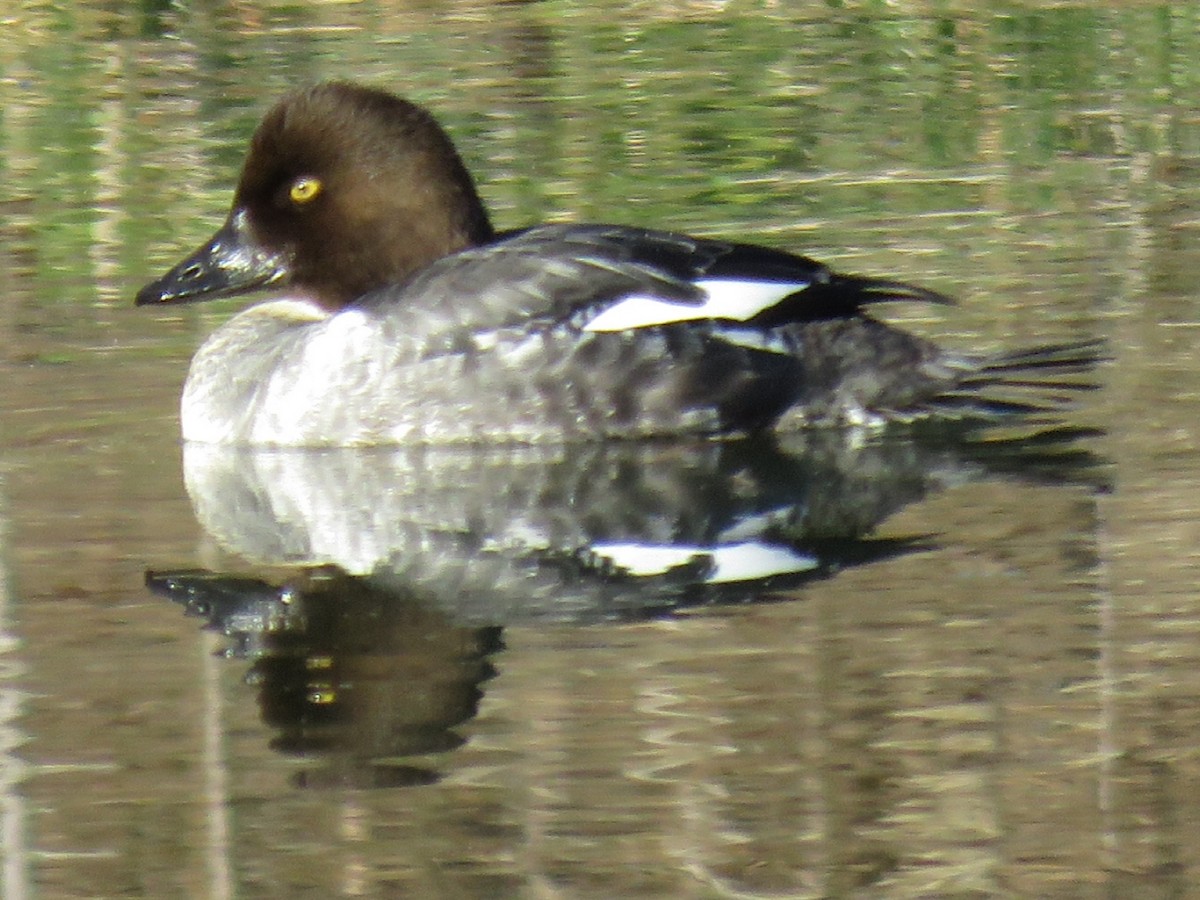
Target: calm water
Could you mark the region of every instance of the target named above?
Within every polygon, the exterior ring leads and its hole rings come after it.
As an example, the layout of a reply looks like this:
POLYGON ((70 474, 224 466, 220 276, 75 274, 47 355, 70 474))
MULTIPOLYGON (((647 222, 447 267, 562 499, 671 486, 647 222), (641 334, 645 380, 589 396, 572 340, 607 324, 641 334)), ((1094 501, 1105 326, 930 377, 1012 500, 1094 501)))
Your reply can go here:
POLYGON ((998 4, 985 14, 956 3, 450 4, 377 2, 315 5, 138 3, 22 4, 0 15, 0 888, 3 897, 1180 897, 1200 894, 1200 479, 1200 372, 1192 350, 1200 328, 1200 4, 998 4), (457 139, 502 227, 549 219, 600 219, 762 239, 859 271, 909 279, 962 298, 957 309, 895 313, 951 346, 983 348, 1100 335, 1115 358, 1074 418, 1104 433, 1082 442, 1090 467, 883 445, 832 447, 787 507, 810 539, 803 571, 743 593, 577 581, 578 558, 541 565, 534 581, 504 554, 514 534, 580 527, 563 509, 582 508, 617 534, 661 527, 717 529, 778 494, 775 460, 727 458, 697 447, 637 459, 317 460, 183 457, 175 408, 190 352, 237 304, 155 311, 132 309, 133 291, 213 230, 224 213, 247 136, 266 103, 293 83, 325 77, 369 79, 432 105, 457 139), (320 560, 367 572, 391 551, 388 580, 282 565, 320 560), (719 511, 694 505, 717 490, 729 495, 719 511))

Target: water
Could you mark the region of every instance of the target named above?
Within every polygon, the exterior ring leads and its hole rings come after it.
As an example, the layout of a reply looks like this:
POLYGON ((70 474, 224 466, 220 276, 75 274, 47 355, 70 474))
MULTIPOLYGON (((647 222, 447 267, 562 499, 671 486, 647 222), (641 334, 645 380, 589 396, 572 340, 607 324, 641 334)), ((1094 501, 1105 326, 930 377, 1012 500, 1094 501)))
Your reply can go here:
MULTIPOLYGON (((1194 836, 1200 811, 1197 567, 1200 382, 1192 347, 1197 327, 1200 5, 937 7, 919 4, 437 5, 372 3, 174 8, 93 2, 9 10, 0 33, 0 806, 4 897, 244 897, 1189 896, 1200 872, 1194 836), (237 304, 135 311, 132 293, 218 225, 249 133, 265 104, 295 81, 359 77, 429 103, 456 137, 501 228, 542 220, 609 220, 760 239, 861 272, 901 277, 962 298, 954 310, 896 310, 911 327, 953 346, 985 349, 1092 335, 1106 338, 1113 361, 1074 418, 1105 433, 1083 443, 1101 464, 1063 479, 960 460, 923 461, 884 504, 841 506, 867 472, 897 468, 845 447, 803 509, 838 513, 841 563, 740 596, 704 594, 664 617, 680 597, 576 596, 575 615, 537 617, 534 599, 508 596, 504 611, 444 603, 474 595, 407 546, 404 590, 286 566, 200 524, 223 521, 188 497, 175 408, 190 352, 237 304), (199 568, 255 581, 187 583, 233 591, 239 617, 207 630, 219 609, 202 590, 192 616, 165 595, 161 577, 199 568), (876 526, 847 543, 850 520, 876 526)), ((675 509, 708 463, 638 462, 640 505, 603 520, 628 529, 675 509)), ((529 522, 549 488, 536 480, 498 505, 469 490, 437 509, 529 522)), ((343 525, 344 498, 314 521, 343 525)), ((398 489, 400 514, 427 508, 398 489)))

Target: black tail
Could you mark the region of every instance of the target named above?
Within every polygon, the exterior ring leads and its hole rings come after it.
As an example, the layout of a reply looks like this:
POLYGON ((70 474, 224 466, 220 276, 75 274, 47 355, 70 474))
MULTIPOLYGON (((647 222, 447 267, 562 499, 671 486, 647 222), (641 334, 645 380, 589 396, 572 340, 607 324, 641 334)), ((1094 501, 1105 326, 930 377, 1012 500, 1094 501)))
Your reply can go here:
POLYGON ((955 300, 948 296, 926 288, 902 282, 861 276, 835 274, 831 283, 854 296, 858 306, 882 302, 921 302, 942 305, 955 305, 955 300))
POLYGON ((858 315, 866 305, 889 302, 917 302, 944 305, 954 305, 954 299, 937 292, 907 283, 860 276, 829 273, 825 280, 818 279, 761 311, 750 322, 756 326, 767 328, 786 324, 850 318, 858 315))
POLYGON ((939 413, 956 418, 994 420, 1015 416, 1036 419, 1053 416, 1075 404, 1083 392, 1095 390, 1100 386, 1095 376, 1095 367, 1107 359, 1101 339, 1049 345, 964 361, 962 374, 953 387, 934 398, 932 405, 939 413))

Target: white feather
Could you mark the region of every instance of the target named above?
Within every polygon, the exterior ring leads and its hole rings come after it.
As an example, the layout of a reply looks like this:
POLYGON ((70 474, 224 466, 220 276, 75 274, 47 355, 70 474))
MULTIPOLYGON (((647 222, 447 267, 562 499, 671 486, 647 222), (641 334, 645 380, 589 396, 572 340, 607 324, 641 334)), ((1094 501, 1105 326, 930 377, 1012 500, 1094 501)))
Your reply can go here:
POLYGON ((719 546, 713 550, 715 569, 706 580, 712 583, 723 583, 761 579, 777 575, 794 574, 815 569, 820 564, 815 557, 802 554, 784 546, 749 542, 740 544, 719 546))
POLYGON ((776 333, 756 328, 752 326, 743 327, 727 327, 718 329, 717 334, 725 341, 732 344, 750 349, 781 354, 790 354, 791 350, 785 341, 776 333))
POLYGON ((704 279, 696 282, 696 286, 705 292, 705 297, 701 303, 672 302, 649 296, 634 295, 623 298, 603 311, 584 326, 584 331, 599 332, 614 332, 705 319, 718 319, 734 321, 746 321, 774 305, 784 298, 808 287, 808 282, 790 283, 721 279, 704 279))
POLYGON ((664 545, 629 542, 595 544, 589 550, 631 576, 649 577, 662 575, 675 568, 704 560, 709 568, 703 582, 715 584, 766 578, 774 575, 798 573, 814 569, 818 564, 817 560, 785 546, 766 544, 754 540, 739 543, 712 546, 692 545, 664 545))

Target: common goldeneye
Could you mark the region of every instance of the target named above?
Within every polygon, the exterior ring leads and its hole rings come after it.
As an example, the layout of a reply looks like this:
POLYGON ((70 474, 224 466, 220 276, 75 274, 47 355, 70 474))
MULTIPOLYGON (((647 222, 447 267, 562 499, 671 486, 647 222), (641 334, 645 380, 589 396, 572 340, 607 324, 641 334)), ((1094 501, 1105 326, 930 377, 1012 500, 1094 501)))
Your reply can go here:
POLYGON ((964 357, 868 316, 863 307, 882 301, 950 302, 939 293, 894 281, 840 274, 807 257, 747 244, 613 225, 548 225, 496 233, 454 144, 426 110, 386 92, 347 83, 324 83, 288 94, 267 113, 254 135, 227 220, 208 243, 137 294, 137 305, 201 300, 271 287, 286 289, 282 297, 250 307, 219 328, 195 354, 183 391, 181 417, 185 440, 223 444, 318 446, 548 440, 739 432, 820 424, 874 423, 937 414, 971 417, 1038 410, 1057 401, 1062 375, 1086 369, 1096 358, 1093 344, 1045 347, 998 357, 964 357))

